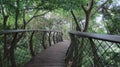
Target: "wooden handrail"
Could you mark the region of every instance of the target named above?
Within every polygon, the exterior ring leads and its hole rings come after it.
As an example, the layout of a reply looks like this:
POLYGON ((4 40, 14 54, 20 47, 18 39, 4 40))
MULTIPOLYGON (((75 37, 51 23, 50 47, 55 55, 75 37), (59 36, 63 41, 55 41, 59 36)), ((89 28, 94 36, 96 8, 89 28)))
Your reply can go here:
MULTIPOLYGON (((70 33, 71 43, 67 51, 66 56, 66 63, 69 64, 69 62, 73 62, 72 63, 71 67, 80 67, 84 66, 86 67, 87 63, 91 62, 93 62, 89 64, 92 65, 95 67, 104 67, 101 64, 101 62, 106 61, 106 60, 105 56, 103 57, 104 54, 107 53, 105 54, 112 52, 110 53, 115 53, 116 55, 113 57, 120 58, 117 56, 117 53, 120 53, 116 51, 118 50, 114 50, 113 45, 117 47, 115 48, 119 50, 120 49, 119 44, 120 46, 120 36, 116 35, 100 34, 95 33, 81 32, 75 31, 71 31, 70 30, 69 35, 70 33), (89 62, 86 57, 87 55, 90 59, 91 57, 91 59, 89 62), (106 47, 103 46, 108 46, 106 47)), ((107 55, 106 57, 112 58, 111 57, 111 55, 107 55)), ((108 59, 111 60, 115 60, 113 59, 108 59)), ((104 65, 107 66, 107 65, 108 64, 104 65)), ((118 63, 113 63, 116 64, 118 63)))
POLYGON ((120 36, 116 35, 102 34, 91 33, 85 32, 71 31, 68 33, 76 35, 80 37, 86 37, 96 39, 107 41, 113 42, 120 43, 120 36))
MULTIPOLYGON (((15 52, 15 50, 17 46, 17 44, 25 34, 26 33, 32 33, 27 37, 29 38, 28 41, 29 50, 32 57, 34 57, 36 54, 35 47, 33 41, 34 43, 33 39, 34 40, 35 33, 43 33, 43 35, 40 35, 42 39, 40 41, 42 42, 38 43, 42 45, 44 49, 47 49, 49 43, 49 46, 51 46, 54 38, 52 36, 56 37, 55 40, 55 43, 54 44, 63 40, 56 40, 57 39, 62 38, 62 35, 57 37, 58 36, 54 34, 58 33, 62 34, 62 32, 57 31, 53 30, 49 30, 37 29, 31 29, 27 30, 23 29, 20 29, 16 30, 0 30, 0 36, 3 35, 4 35, 3 39, 5 40, 3 40, 4 46, 3 44, 4 49, 3 47, 4 51, 4 56, 6 57, 4 57, 5 59, 4 59, 1 58, 1 54, 0 56, 0 60, 1 62, 5 60, 6 59, 9 59, 8 60, 9 63, 10 61, 10 66, 13 67, 17 67, 17 65, 15 61, 15 59, 16 59, 14 54, 15 52), (7 40, 8 36, 12 36, 14 38, 11 38, 12 41, 10 43, 7 43, 7 40), (9 44, 10 47, 8 49, 8 45, 7 44, 9 44), (45 35, 48 34, 50 35, 45 35), (47 40, 45 39, 48 38, 47 40)), ((0 63, 1 67, 2 67, 2 63, 0 63)))
POLYGON ((29 30, 23 29, 19 29, 15 30, 0 30, 0 35, 5 34, 17 33, 28 32, 60 32, 58 31, 53 30, 49 30, 37 29, 27 29, 29 30))

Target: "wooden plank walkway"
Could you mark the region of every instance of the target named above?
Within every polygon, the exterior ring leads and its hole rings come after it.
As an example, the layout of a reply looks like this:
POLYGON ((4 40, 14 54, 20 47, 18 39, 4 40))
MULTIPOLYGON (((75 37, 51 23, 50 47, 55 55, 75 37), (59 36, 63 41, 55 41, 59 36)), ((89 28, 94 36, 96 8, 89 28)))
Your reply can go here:
POLYGON ((44 50, 39 54, 33 58, 31 62, 25 65, 25 67, 65 67, 65 62, 66 52, 69 46, 70 42, 68 41, 63 41, 65 42, 60 42, 56 44, 55 45, 50 47, 45 50, 44 50))

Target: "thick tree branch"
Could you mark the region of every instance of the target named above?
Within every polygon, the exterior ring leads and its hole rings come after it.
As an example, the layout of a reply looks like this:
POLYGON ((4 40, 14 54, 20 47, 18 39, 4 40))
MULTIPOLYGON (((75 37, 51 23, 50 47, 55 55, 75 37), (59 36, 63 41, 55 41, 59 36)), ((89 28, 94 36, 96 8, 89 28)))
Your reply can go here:
POLYGON ((78 22, 76 17, 73 11, 71 9, 71 13, 73 17, 77 27, 76 29, 79 31, 81 31, 81 29, 78 22))
POLYGON ((82 9, 84 10, 85 14, 86 17, 85 22, 84 30, 82 31, 86 32, 88 28, 89 24, 89 21, 92 8, 93 8, 94 0, 91 0, 88 5, 87 8, 87 10, 82 4, 82 9))
MULTIPOLYGON (((3 4, 1 4, 1 11, 2 11, 3 18, 5 16, 5 13, 4 12, 3 4)), ((2 3, 2 2, 1 2, 2 3)))
POLYGON ((91 15, 92 16, 96 14, 94 13, 97 13, 103 6, 104 8, 104 5, 110 0, 106 0, 103 4, 96 9, 91 15))
POLYGON ((89 4, 88 5, 88 9, 86 10, 91 11, 94 3, 94 0, 91 0, 89 4))
MULTIPOLYGON (((23 25, 24 26, 20 27, 25 29, 26 25, 34 18, 40 16, 42 16, 49 12, 49 11, 46 12, 40 15, 36 15, 40 9, 38 8, 42 5, 40 4, 38 4, 37 7, 34 8, 37 9, 31 18, 27 21, 25 21, 25 15, 23 15, 23 19, 24 17, 23 21, 23 25)), ((26 13, 24 12, 23 12, 24 14, 26 13)), ((25 11, 24 9, 23 11, 25 11)))
MULTIPOLYGON (((50 11, 48 11, 44 13, 39 15, 35 15, 30 18, 24 25, 26 27, 27 24, 33 19, 37 17, 42 16, 48 13, 50 11)), ((23 29, 23 26, 22 27, 23 29)))
POLYGON ((112 22, 114 22, 111 14, 107 9, 103 7, 103 8, 108 14, 112 22))
POLYGON ((32 20, 39 10, 38 8, 34 14, 33 13, 33 17, 31 17, 26 23, 25 16, 25 10, 23 10, 23 24, 22 28, 25 29, 26 25, 32 20))
POLYGON ((25 29, 25 21, 26 23, 25 17, 26 13, 25 15, 25 10, 23 10, 23 29, 25 29))
POLYGON ((19 28, 18 27, 18 22, 19 10, 19 0, 17 0, 17 5, 15 17, 15 29, 19 28))
POLYGON ((82 5, 81 6, 85 13, 87 13, 87 9, 82 5))

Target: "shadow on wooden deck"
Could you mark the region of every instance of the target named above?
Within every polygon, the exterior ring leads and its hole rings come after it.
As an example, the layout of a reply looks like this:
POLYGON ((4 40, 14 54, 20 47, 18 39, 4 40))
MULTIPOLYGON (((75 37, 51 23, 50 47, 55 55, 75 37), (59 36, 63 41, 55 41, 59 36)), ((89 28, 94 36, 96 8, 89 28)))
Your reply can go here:
POLYGON ((65 42, 60 42, 56 44, 55 45, 50 47, 45 50, 44 50, 32 59, 33 60, 24 66, 26 67, 65 67, 65 62, 66 52, 69 46, 70 42, 71 41, 63 41, 65 42))

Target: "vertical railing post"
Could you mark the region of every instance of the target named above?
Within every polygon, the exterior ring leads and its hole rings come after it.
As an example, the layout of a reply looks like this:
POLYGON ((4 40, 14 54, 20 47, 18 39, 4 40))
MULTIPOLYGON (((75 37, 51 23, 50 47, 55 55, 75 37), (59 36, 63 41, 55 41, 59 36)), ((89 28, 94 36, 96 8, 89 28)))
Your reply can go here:
POLYGON ((59 31, 57 37, 59 43, 60 41, 60 33, 59 31))
POLYGON ((49 33, 49 44, 51 47, 51 30, 49 33))
POLYGON ((55 31, 53 34, 53 39, 54 45, 56 42, 55 37, 56 33, 55 31))
POLYGON ((60 41, 63 41, 63 34, 64 33, 60 32, 60 41))
POLYGON ((78 57, 78 49, 77 38, 74 36, 76 35, 72 36, 72 39, 73 43, 71 44, 75 45, 73 47, 73 56, 74 54, 73 59, 72 66, 70 67, 77 67, 77 62, 79 61, 76 61, 76 57, 78 60, 77 55, 78 57))
POLYGON ((61 36, 62 38, 61 32, 59 32, 59 43, 61 40, 61 36))
POLYGON ((63 41, 62 38, 62 32, 59 32, 59 42, 62 41, 63 41))
POLYGON ((73 59, 73 55, 76 43, 75 42, 75 35, 74 34, 70 34, 71 42, 66 54, 67 55, 66 58, 67 65, 68 64, 70 60, 72 63, 73 59))
POLYGON ((42 45, 44 49, 46 49, 45 40, 46 31, 43 31, 42 41, 42 45))
POLYGON ((10 57, 11 65, 12 67, 16 67, 16 64, 14 54, 14 48, 10 50, 10 57))
POLYGON ((8 53, 7 44, 7 34, 4 34, 4 58, 7 58, 8 53))
POLYGON ((35 55, 33 48, 33 39, 34 31, 33 31, 30 37, 29 43, 29 47, 31 54, 32 57, 36 56, 35 55))
POLYGON ((8 45, 7 40, 7 34, 4 34, 3 38, 4 40, 4 45, 3 46, 4 50, 4 54, 3 59, 4 57, 6 62, 5 65, 9 65, 10 58, 7 56, 11 54, 10 53, 9 51, 10 51, 7 47, 7 43, 8 45))
POLYGON ((17 34, 19 33, 15 33, 14 37, 11 43, 10 51, 10 55, 11 67, 16 67, 15 57, 14 56, 14 51, 17 41, 16 43, 17 38, 17 34))
POLYGON ((58 33, 58 32, 56 32, 55 37, 56 44, 58 41, 57 37, 58 33))
POLYGON ((79 58, 79 62, 78 60, 79 64, 79 67, 82 67, 83 64, 82 64, 84 56, 83 55, 83 51, 84 53, 83 49, 85 48, 85 43, 84 45, 85 39, 86 38, 81 37, 81 40, 80 43, 81 41, 80 46, 79 58))
POLYGON ((1 50, 0 48, 0 67, 3 67, 2 62, 1 50))
POLYGON ((91 37, 90 39, 89 37, 91 47, 92 49, 93 54, 94 58, 93 57, 94 63, 94 67, 100 67, 100 65, 98 61, 99 57, 98 53, 97 55, 97 50, 94 42, 91 37))
POLYGON ((58 44, 59 36, 58 38, 59 35, 57 31, 55 38, 56 36, 56 41, 58 44))

